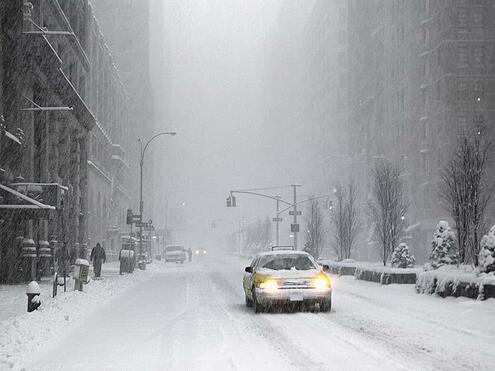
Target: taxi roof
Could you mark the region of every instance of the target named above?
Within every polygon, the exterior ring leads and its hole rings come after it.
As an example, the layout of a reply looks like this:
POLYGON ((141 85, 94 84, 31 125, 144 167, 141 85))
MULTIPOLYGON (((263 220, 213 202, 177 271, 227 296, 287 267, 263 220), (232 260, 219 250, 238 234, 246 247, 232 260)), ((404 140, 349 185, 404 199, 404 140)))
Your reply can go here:
POLYGON ((256 255, 257 256, 277 255, 292 255, 290 254, 297 255, 305 255, 310 256, 310 254, 304 251, 292 250, 276 250, 272 251, 268 251, 262 252, 256 255))

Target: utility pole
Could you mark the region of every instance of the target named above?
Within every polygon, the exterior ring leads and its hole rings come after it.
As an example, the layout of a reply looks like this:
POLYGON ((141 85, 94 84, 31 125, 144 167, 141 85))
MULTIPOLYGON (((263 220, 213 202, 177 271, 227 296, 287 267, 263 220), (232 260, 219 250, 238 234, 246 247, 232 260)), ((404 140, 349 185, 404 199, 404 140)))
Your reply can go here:
MULTIPOLYGON (((143 253, 142 236, 143 238, 143 170, 145 154, 148 147, 151 142, 155 139, 160 136, 167 135, 174 136, 178 133, 174 132, 162 132, 155 135, 148 140, 144 146, 140 138, 137 139, 140 144, 140 200, 139 205, 140 211, 139 220, 140 229, 139 248, 139 252, 138 261, 143 253)), ((142 265, 141 269, 145 269, 146 261, 142 265)))
POLYGON ((279 227, 280 219, 279 215, 280 207, 280 196, 277 196, 276 205, 276 246, 279 246, 279 227))
POLYGON ((299 227, 297 223, 297 185, 291 185, 293 188, 293 214, 293 228, 291 228, 293 233, 294 243, 294 250, 297 250, 297 234, 299 227))

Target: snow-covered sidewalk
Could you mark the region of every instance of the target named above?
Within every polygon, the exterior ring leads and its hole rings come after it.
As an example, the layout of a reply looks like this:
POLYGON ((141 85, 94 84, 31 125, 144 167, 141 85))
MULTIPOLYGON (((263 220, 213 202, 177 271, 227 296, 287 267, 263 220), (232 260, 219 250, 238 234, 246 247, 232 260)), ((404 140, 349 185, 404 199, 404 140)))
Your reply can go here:
MULTIPOLYGON (((91 280, 89 284, 84 286, 84 292, 74 291, 74 280, 69 280, 67 285, 68 291, 64 293, 63 287, 59 288, 59 295, 51 299, 51 281, 47 280, 40 284, 42 305, 39 311, 30 313, 26 312, 27 299, 25 293, 26 285, 0 285, 0 296, 2 303, 0 307, 0 370, 7 369, 17 369, 24 363, 27 355, 35 353, 42 346, 47 346, 57 341, 76 325, 87 318, 102 305, 116 296, 122 295, 123 291, 145 280, 163 267, 159 264, 148 265, 147 271, 136 270, 130 275, 119 275, 118 262, 114 262, 103 265, 102 280, 91 280)), ((89 276, 93 278, 92 271, 89 276)))

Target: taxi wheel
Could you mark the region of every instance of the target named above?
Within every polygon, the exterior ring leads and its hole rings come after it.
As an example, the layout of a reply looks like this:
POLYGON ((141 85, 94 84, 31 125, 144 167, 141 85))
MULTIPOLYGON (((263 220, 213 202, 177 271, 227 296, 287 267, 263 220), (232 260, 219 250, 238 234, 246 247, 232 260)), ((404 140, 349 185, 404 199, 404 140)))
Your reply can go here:
POLYGON ((257 301, 256 296, 254 290, 253 291, 253 303, 255 311, 255 313, 260 313, 264 311, 264 307, 257 301))
POLYGON ((250 299, 245 295, 245 301, 246 307, 250 308, 253 307, 253 301, 250 299))
POLYGON ((327 312, 331 311, 331 299, 329 300, 327 300, 320 302, 319 307, 320 312, 327 312))

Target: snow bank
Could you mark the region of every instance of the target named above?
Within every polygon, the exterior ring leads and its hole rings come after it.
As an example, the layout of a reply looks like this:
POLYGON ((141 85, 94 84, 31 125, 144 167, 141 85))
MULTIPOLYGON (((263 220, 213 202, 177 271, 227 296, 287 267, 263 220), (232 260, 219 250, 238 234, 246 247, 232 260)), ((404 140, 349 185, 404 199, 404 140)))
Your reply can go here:
POLYGON ((318 263, 327 265, 331 268, 332 267, 353 267, 357 269, 361 269, 372 270, 377 271, 383 273, 417 273, 421 272, 421 268, 418 266, 407 268, 399 268, 387 266, 383 266, 383 263, 377 262, 348 262, 344 261, 340 262, 328 260, 319 260, 318 263))
MULTIPOLYGON (((22 364, 29 360, 29 356, 35 354, 40 347, 52 345, 58 338, 71 329, 77 323, 86 318, 95 310, 106 303, 113 297, 120 295, 126 289, 148 278, 155 272, 161 269, 161 265, 153 264, 148 266, 148 271, 137 271, 132 275, 120 276, 116 274, 103 280, 90 281, 90 284, 84 286, 84 292, 74 291, 62 292, 55 298, 45 296, 41 297, 42 304, 40 310, 9 318, 0 322, 0 369, 22 370, 22 364)), ((75 281, 69 280, 69 287, 73 287, 75 281)))
MULTIPOLYGON (((451 296, 457 297, 462 296, 477 299, 487 299, 490 295, 486 295, 485 287, 495 286, 495 275, 492 273, 488 274, 479 272, 479 270, 469 266, 460 266, 444 265, 437 269, 419 273, 416 285, 416 289, 418 293, 437 294, 442 297, 451 296)), ((490 287, 490 293, 493 289, 490 287)))
POLYGON ((415 284, 417 274, 421 272, 421 267, 401 268, 383 266, 382 263, 362 262, 338 262, 326 260, 320 260, 319 263, 328 265, 331 273, 341 275, 353 275, 356 279, 363 280, 385 284, 415 284))
POLYGON ((495 225, 490 230, 488 234, 484 236, 481 241, 481 248, 479 254, 479 262, 480 270, 487 273, 495 271, 495 225))

